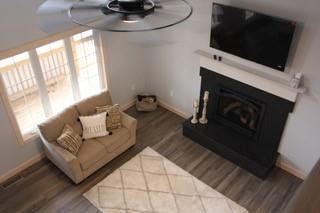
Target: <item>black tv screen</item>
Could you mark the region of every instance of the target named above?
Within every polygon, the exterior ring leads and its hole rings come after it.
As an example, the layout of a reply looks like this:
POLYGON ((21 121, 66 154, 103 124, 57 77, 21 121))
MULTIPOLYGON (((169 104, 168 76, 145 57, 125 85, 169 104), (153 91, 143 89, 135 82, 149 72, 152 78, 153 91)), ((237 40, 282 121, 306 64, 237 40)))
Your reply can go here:
POLYGON ((289 51, 295 29, 296 22, 266 15, 252 11, 215 3, 213 2, 210 47, 226 52, 231 54, 272 68, 280 71, 284 71, 286 64, 289 51))

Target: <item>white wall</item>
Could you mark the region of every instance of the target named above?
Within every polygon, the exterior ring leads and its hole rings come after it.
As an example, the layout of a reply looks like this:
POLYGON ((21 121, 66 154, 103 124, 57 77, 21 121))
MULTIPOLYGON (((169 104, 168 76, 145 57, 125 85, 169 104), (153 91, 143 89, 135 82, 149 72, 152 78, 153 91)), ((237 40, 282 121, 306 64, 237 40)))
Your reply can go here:
POLYGON ((129 100, 133 100, 136 94, 144 91, 146 86, 145 82, 146 80, 145 76, 143 48, 142 48, 137 44, 130 42, 131 37, 135 35, 131 34, 110 32, 103 32, 101 34, 103 38, 106 49, 106 58, 108 66, 108 72, 110 76, 110 83, 109 87, 112 93, 112 98, 115 103, 124 104, 128 103, 129 100))
POLYGON ((39 141, 33 143, 29 143, 25 145, 19 145, 16 139, 14 130, 12 128, 2 101, 0 97, 0 122, 1 120, 0 129, 0 176, 4 174, 10 170, 16 167, 20 164, 30 159, 34 156, 40 153, 42 148, 39 141))
POLYGON ((1 30, 0 45, 0 51, 12 48, 28 42, 34 41, 36 39, 43 38, 47 35, 41 31, 36 24, 38 24, 37 20, 36 11, 42 0, 27 0, 29 1, 21 0, 11 0, 9 1, 0 1, 0 24, 1 30))
MULTIPOLYGON (((111 85, 108 85, 112 92, 113 102, 121 104, 125 104, 132 100, 136 93, 141 92, 145 90, 145 82, 144 63, 142 49, 139 45, 131 42, 130 37, 135 35, 114 33, 103 33, 102 38, 107 54, 107 63, 111 85), (136 90, 131 90, 133 85, 136 90)), ((32 0, 26 1, 20 0, 0 1, 0 27, 1 31, 0 42, 0 51, 16 47, 22 44, 48 36, 39 29, 36 21, 37 19, 35 11, 43 0, 32 0), (14 15, 14 11, 19 15, 14 15)), ((3 104, 0 98, 0 176, 15 168, 22 163, 30 159, 38 154, 42 151, 42 147, 40 141, 31 142, 24 145, 18 145, 14 132, 10 124, 8 116, 3 104)))
MULTIPOLYGON (((130 100, 136 93, 144 90, 156 93, 166 102, 184 112, 191 113, 193 99, 198 98, 200 83, 198 57, 192 53, 199 48, 210 52, 209 43, 211 12, 211 0, 204 0, 198 1, 192 0, 191 2, 194 7, 194 14, 190 19, 183 23, 174 27, 162 30, 145 33, 122 34, 114 33, 104 33, 103 38, 108 47, 108 62, 114 101, 123 104, 130 100), (131 90, 133 84, 137 90, 131 90), (169 96, 171 91, 174 96, 169 96)), ((291 67, 294 72, 300 71, 305 74, 306 82, 309 92, 301 97, 295 108, 294 112, 290 117, 281 144, 280 151, 288 163, 307 173, 311 168, 319 156, 320 145, 318 140, 320 121, 320 114, 316 112, 320 107, 320 72, 318 68, 318 57, 320 53, 320 37, 319 26, 320 14, 317 10, 320 6, 318 0, 308 0, 302 1, 294 0, 244 0, 236 1, 223 0, 219 2, 230 4, 296 20, 305 24, 291 67)), ((2 33, 0 39, 0 51, 16 47, 21 44, 42 38, 46 36, 38 27, 35 12, 42 0, 13 0, 0 2, 0 28, 2 33)), ((32 143, 22 146, 18 146, 2 102, 0 102, 0 176, 35 155, 42 149, 39 143, 32 143)))
MULTIPOLYGON (((290 71, 295 72, 303 72, 305 76, 305 84, 309 89, 308 93, 304 94, 300 99, 296 105, 293 114, 291 114, 281 142, 280 152, 283 160, 304 173, 308 173, 320 155, 319 129, 320 123, 320 83, 319 57, 320 53, 320 37, 319 26, 320 14, 318 10, 320 7, 320 2, 316 0, 297 1, 287 0, 258 0, 254 1, 246 0, 236 1, 220 0, 219 3, 229 4, 262 12, 268 14, 282 17, 298 21, 300 26, 303 22, 303 32, 298 28, 296 41, 297 41, 296 51, 292 54, 290 61, 290 71)), ((155 46, 149 41, 145 46, 145 56, 147 75, 147 88, 158 95, 164 101, 180 110, 191 114, 192 110, 192 103, 194 99, 198 98, 200 88, 199 65, 199 58, 193 52, 198 49, 200 49, 210 52, 209 43, 212 0, 204 0, 200 1, 192 0, 191 2, 194 7, 194 14, 190 19, 179 25, 166 30, 159 31, 158 37, 155 37, 155 46)), ((238 60, 239 64, 244 62, 238 60)))

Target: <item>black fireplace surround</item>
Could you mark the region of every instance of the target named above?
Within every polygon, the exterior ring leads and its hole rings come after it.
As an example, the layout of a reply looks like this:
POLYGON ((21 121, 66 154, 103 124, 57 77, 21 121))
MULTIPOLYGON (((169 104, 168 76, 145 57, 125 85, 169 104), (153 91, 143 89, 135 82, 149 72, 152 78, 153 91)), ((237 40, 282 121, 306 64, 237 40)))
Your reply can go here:
POLYGON ((188 118, 183 124, 183 134, 198 143, 208 148, 261 178, 265 178, 268 174, 275 164, 277 158, 279 145, 288 114, 293 111, 294 103, 238 81, 237 81, 201 67, 200 70, 201 82, 200 103, 199 112, 202 112, 203 102, 202 98, 205 91, 210 91, 209 100, 207 106, 207 112, 208 124, 192 124, 188 118))

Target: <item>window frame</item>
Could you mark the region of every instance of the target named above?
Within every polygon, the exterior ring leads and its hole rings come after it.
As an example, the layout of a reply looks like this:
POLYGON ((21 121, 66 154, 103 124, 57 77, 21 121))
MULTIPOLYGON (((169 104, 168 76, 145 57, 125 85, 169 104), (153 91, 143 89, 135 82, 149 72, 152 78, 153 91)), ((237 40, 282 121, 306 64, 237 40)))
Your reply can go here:
MULTIPOLYGON (((72 90, 75 97, 75 103, 80 100, 80 88, 76 73, 76 66, 75 66, 71 40, 73 35, 81 33, 90 29, 77 29, 48 37, 48 39, 32 42, 29 44, 22 45, 23 47, 18 48, 6 51, 9 54, 0 54, 0 60, 15 56, 24 52, 28 53, 30 62, 33 69, 34 74, 37 79, 37 85, 39 88, 39 95, 42 100, 43 108, 45 114, 47 118, 51 117, 53 114, 51 105, 45 106, 50 103, 47 91, 41 94, 41 90, 47 90, 43 76, 41 67, 38 54, 37 53, 36 48, 59 40, 63 40, 67 63, 70 70, 72 90), (25 46, 29 49, 24 49, 25 46)), ((0 74, 0 100, 3 104, 9 119, 10 125, 14 131, 18 145, 22 145, 39 140, 39 136, 38 131, 22 134, 15 114, 11 105, 2 75, 0 74)), ((108 69, 106 55, 106 49, 100 33, 92 29, 92 36, 94 43, 97 61, 99 78, 101 88, 105 88, 108 86, 109 92, 110 82, 108 69)))

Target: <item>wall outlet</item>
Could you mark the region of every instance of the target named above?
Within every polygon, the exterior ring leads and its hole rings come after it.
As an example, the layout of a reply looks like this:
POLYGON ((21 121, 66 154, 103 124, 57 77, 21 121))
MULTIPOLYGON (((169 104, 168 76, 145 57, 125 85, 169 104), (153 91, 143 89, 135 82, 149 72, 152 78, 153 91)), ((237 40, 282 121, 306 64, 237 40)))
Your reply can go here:
POLYGON ((135 84, 132 84, 131 86, 131 90, 134 91, 136 90, 135 84))
POLYGON ((170 96, 173 97, 174 95, 174 94, 173 90, 170 90, 170 96))

